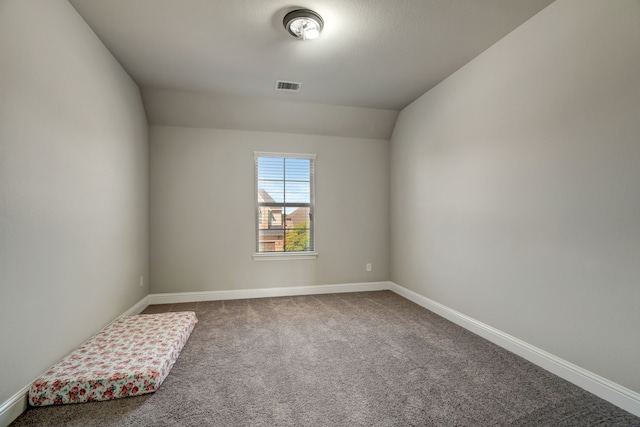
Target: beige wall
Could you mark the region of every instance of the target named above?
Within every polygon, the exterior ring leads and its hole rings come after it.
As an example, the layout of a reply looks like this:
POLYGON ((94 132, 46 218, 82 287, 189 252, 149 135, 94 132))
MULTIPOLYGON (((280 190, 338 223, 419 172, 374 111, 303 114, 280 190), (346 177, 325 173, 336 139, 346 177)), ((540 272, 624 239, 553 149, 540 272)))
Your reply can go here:
POLYGON ((142 91, 143 100, 150 125, 275 132, 389 140, 399 112, 391 110, 308 103, 291 100, 280 100, 250 97, 243 97, 168 89, 144 87, 142 91))
POLYGON ((640 393, 640 308, 640 83, 640 1, 558 0, 401 112, 391 143, 391 278, 395 282, 640 393))
POLYGON ((151 292, 210 291, 379 281, 388 279, 389 216, 388 189, 388 141, 279 133, 150 126, 150 208, 152 213, 150 239, 151 292), (254 261, 251 256, 255 251, 254 176, 254 151, 316 153, 316 260, 274 261, 254 261), (366 273, 364 266, 368 262, 373 264, 373 272, 366 273))
POLYGON ((0 4, 0 405, 28 384, 52 364, 146 295, 149 289, 138 287, 139 276, 147 272, 147 125, 138 88, 66 0, 2 0, 0 4))

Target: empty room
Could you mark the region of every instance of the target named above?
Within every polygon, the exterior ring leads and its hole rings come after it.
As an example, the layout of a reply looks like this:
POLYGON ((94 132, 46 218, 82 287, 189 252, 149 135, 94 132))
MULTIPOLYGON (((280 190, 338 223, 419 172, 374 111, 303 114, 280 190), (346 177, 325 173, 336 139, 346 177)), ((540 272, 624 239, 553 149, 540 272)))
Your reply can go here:
POLYGON ((640 0, 312 0, 293 3, 281 0, 0 0, 0 426, 419 426, 640 426, 640 0))

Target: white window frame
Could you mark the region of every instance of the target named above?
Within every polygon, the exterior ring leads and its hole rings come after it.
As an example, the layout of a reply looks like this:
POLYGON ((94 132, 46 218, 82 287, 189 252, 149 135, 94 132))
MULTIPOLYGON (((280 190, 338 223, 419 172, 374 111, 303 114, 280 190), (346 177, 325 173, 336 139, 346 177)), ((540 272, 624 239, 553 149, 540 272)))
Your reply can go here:
POLYGON ((315 244, 315 225, 316 221, 315 214, 315 183, 316 177, 315 168, 316 154, 300 153, 260 152, 255 151, 254 154, 254 193, 253 195, 255 204, 254 209, 255 215, 254 219, 255 237, 255 244, 253 258, 256 261, 281 260, 312 260, 317 258, 317 254, 315 244), (259 205, 258 200, 258 159, 266 157, 275 158, 290 158, 307 159, 312 160, 313 164, 310 179, 310 201, 309 205, 311 218, 310 231, 310 238, 313 243, 313 250, 309 251, 289 252, 258 252, 259 233, 258 224, 259 223, 258 212, 259 205))

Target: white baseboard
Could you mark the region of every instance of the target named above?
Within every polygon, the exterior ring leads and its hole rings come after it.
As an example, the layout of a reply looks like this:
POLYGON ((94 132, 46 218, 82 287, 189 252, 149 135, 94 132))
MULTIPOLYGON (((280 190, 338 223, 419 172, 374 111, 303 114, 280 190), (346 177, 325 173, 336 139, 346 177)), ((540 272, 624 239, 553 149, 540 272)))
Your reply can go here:
POLYGON ((193 292, 149 294, 149 304, 164 304, 194 302, 259 298, 291 296, 357 292, 389 290, 389 282, 368 282, 364 283, 323 285, 258 289, 229 290, 221 291, 211 291, 193 292))
POLYGON ((389 282, 389 289, 394 292, 480 336, 516 354, 548 371, 621 408, 635 415, 640 417, 640 394, 569 362, 483 323, 392 282, 389 282))
MULTIPOLYGON (((31 383, 30 383, 6 401, 0 405, 0 427, 6 427, 27 409, 28 405, 28 393, 31 383)), ((146 296, 115 319, 110 324, 123 317, 128 315, 137 314, 143 311, 149 304, 149 296, 146 296)), ((39 378, 44 372, 38 376, 39 378)))
POLYGON ((110 324, 124 317, 141 313, 149 304, 150 306, 149 299, 149 295, 143 297, 140 301, 120 315, 113 321, 110 324))
POLYGON ((6 401, 0 406, 0 426, 5 427, 7 426, 26 410, 28 405, 27 396, 31 384, 29 384, 6 401))

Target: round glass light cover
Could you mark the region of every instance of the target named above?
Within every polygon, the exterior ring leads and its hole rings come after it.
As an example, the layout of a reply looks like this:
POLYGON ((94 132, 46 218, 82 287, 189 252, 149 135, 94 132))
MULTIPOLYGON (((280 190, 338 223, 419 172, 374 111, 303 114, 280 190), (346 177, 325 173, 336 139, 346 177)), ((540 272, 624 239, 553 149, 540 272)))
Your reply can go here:
POLYGON ((312 10, 304 9, 300 9, 289 12, 284 18, 283 23, 284 26, 291 35, 299 39, 313 39, 318 37, 323 27, 324 23, 322 17, 312 10))
POLYGON ((297 18, 290 22, 289 27, 289 31, 294 34, 299 38, 308 39, 317 38, 319 34, 320 27, 318 22, 312 19, 308 18, 297 18))

